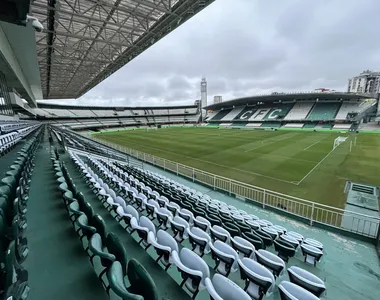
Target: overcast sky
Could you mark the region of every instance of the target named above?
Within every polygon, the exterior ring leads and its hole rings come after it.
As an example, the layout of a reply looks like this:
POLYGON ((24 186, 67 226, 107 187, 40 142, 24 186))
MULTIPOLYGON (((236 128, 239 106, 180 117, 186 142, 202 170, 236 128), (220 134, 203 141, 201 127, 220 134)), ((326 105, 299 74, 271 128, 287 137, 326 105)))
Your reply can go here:
POLYGON ((222 95, 224 100, 238 97, 271 92, 307 91, 322 87, 345 91, 348 77, 356 75, 365 69, 380 70, 380 47, 378 14, 380 10, 380 0, 216 0, 215 2, 150 48, 79 99, 67 101, 53 101, 57 103, 91 105, 170 105, 189 104, 200 98, 200 78, 206 76, 208 83, 208 102, 211 103, 214 95, 222 95))

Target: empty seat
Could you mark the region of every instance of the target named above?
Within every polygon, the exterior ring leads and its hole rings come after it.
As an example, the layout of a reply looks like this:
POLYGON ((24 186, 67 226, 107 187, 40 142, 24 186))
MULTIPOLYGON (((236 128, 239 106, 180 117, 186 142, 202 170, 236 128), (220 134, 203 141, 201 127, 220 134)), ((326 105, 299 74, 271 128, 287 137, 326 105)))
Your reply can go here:
POLYGON ((279 286, 279 288, 281 300, 317 300, 320 299, 305 289, 297 285, 287 281, 282 281, 279 286))
POLYGON ((211 253, 216 265, 215 268, 219 273, 225 276, 228 276, 230 272, 235 272, 237 269, 238 254, 232 247, 225 243, 219 240, 215 240, 214 244, 210 244, 211 253))
POLYGON ((320 260, 323 255, 323 251, 318 248, 308 244, 302 244, 301 247, 302 253, 305 259, 305 263, 306 262, 315 266, 316 266, 316 263, 320 260))
POLYGON ((274 276, 277 277, 282 274, 286 267, 285 263, 281 258, 270 252, 265 250, 260 249, 255 252, 257 261, 258 262, 272 271, 274 276))
POLYGON ((156 229, 154 225, 150 219, 144 216, 141 216, 138 222, 136 218, 131 218, 131 226, 133 230, 136 230, 140 238, 139 243, 139 244, 142 243, 145 247, 145 249, 149 249, 150 245, 148 241, 148 234, 151 230, 155 236, 156 232, 156 229))
POLYGON ((241 258, 246 257, 251 258, 254 256, 255 248, 250 242, 243 238, 239 236, 234 236, 236 237, 231 237, 231 244, 234 249, 239 253, 239 257, 241 258))
POLYGON ((172 219, 170 219, 171 228, 174 234, 174 238, 179 242, 181 243, 182 241, 188 237, 187 228, 189 228, 190 227, 187 221, 182 218, 178 216, 176 216, 172 219))
POLYGON ((165 268, 166 271, 169 268, 172 263, 172 252, 175 251, 178 253, 178 245, 174 238, 168 233, 162 229, 158 230, 156 237, 152 231, 151 230, 148 234, 148 243, 152 245, 155 249, 159 257, 155 260, 157 261, 161 261, 165 268))
POLYGON ((240 270, 241 279, 245 281, 245 286, 244 290, 254 299, 262 299, 264 295, 273 290, 275 285, 275 279, 272 273, 266 268, 252 259, 244 258, 238 261, 239 266, 240 270))
POLYGON ((301 268, 294 266, 293 266, 289 268, 288 269, 289 280, 293 283, 298 285, 304 288, 312 293, 318 297, 319 297, 325 292, 326 288, 324 282, 319 278, 313 274, 301 268))
POLYGON ((229 242, 230 238, 230 233, 225 229, 218 225, 215 225, 210 228, 210 230, 211 236, 213 240, 219 240, 223 242, 229 242))
POLYGON ((207 290, 210 296, 210 300, 251 300, 251 297, 242 289, 232 281, 224 276, 219 274, 215 274, 212 279, 206 278, 205 282, 207 290))
POLYGON ((192 250, 201 257, 206 253, 210 253, 210 248, 211 238, 208 234, 199 228, 195 227, 191 227, 193 228, 188 228, 187 231, 189 238, 189 242, 190 242, 192 246, 192 250))
POLYGON ((185 286, 193 295, 192 299, 195 299, 199 291, 205 289, 205 279, 210 277, 210 273, 209 268, 206 262, 198 255, 192 251, 186 248, 182 248, 179 254, 177 252, 173 252, 173 256, 172 254, 174 264, 176 265, 183 279, 180 285, 181 287, 185 286))
POLYGON ((115 294, 123 299, 145 299, 158 300, 158 293, 157 288, 154 282, 148 273, 142 265, 135 259, 131 259, 128 264, 128 268, 127 275, 130 285, 128 288, 125 283, 124 276, 120 262, 116 261, 114 262, 107 272, 107 276, 109 284, 108 290, 115 294), (138 295, 143 296, 138 298, 138 295))

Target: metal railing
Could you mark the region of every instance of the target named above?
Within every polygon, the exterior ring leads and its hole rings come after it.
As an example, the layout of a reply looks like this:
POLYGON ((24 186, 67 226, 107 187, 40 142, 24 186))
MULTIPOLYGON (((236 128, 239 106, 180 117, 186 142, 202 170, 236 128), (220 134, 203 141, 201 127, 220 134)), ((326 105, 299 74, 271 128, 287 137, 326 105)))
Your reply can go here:
POLYGON ((315 223, 322 224, 374 239, 379 239, 378 235, 379 229, 380 218, 349 211, 330 206, 325 205, 255 186, 217 175, 159 157, 105 141, 90 135, 90 138, 104 145, 125 153, 139 160, 172 172, 185 177, 193 181, 227 193, 241 199, 258 203, 264 209, 269 207, 303 219, 312 226, 315 223))

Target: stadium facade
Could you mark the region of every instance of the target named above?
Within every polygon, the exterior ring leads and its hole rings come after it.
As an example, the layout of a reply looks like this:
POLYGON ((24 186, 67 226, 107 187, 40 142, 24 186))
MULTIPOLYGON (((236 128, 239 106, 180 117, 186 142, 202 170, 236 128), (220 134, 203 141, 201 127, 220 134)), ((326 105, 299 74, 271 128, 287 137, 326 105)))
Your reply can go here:
MULTIPOLYGON (((194 105, 170 107, 87 107, 38 104, 36 100, 79 97, 213 2, 209 0, 140 1, 40 0, 28 1, 4 0, 0 7, 0 298, 10 300, 41 299, 151 299, 205 299, 245 300, 266 298, 270 300, 289 299, 376 299, 380 270, 373 245, 380 249, 379 218, 367 215, 345 211, 263 189, 259 190, 227 178, 211 177, 204 171, 110 143, 96 141, 93 132, 102 133, 106 130, 130 130, 140 136, 156 133, 139 130, 165 126, 214 126, 245 128, 295 129, 356 130, 371 117, 376 117, 378 99, 371 94, 318 92, 314 93, 278 94, 241 98, 205 106, 207 91, 203 81, 202 96, 194 105), (211 111, 208 116, 202 110, 211 111)), ((152 143, 148 147, 154 151, 156 145, 152 143)), ((170 131, 164 139, 171 139, 170 131)))

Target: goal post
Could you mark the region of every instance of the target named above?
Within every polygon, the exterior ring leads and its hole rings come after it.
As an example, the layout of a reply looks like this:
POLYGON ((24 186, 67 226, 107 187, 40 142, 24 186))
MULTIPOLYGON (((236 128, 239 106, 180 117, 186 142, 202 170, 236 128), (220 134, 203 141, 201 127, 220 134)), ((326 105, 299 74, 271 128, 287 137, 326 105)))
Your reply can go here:
POLYGON ((337 147, 342 143, 346 141, 347 139, 347 137, 340 136, 338 137, 334 140, 333 149, 333 150, 337 147))

